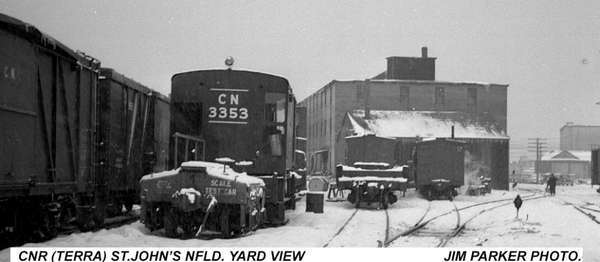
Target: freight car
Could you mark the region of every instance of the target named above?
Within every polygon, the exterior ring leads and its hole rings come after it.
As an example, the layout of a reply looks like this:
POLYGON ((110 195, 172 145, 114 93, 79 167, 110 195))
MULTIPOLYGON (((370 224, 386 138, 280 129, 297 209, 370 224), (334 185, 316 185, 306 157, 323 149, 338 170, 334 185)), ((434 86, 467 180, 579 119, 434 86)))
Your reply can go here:
POLYGON ((336 166, 336 186, 338 190, 351 190, 347 198, 349 202, 353 203, 358 208, 362 202, 370 204, 373 203, 378 203, 379 207, 387 209, 389 205, 397 202, 397 197, 393 192, 401 192, 405 193, 407 186, 407 175, 405 170, 406 166, 391 167, 386 163, 355 162, 353 166, 340 165, 336 166))
POLYGON ((109 68, 100 68, 98 96, 98 111, 97 156, 98 162, 95 182, 96 186, 97 202, 95 206, 98 215, 120 215, 122 210, 131 211, 133 203, 139 203, 139 179, 146 174, 166 170, 168 158, 170 121, 169 99, 163 95, 109 68))
MULTIPOLYGON (((591 184, 594 185, 600 185, 600 148, 595 148, 591 150, 591 171, 591 184)), ((600 193, 600 187, 596 192, 600 193)))
POLYGON ((141 181, 141 199, 145 203, 142 207, 142 213, 147 214, 144 218, 145 225, 152 230, 157 228, 164 227, 166 236, 187 238, 210 232, 219 232, 221 236, 228 237, 241 234, 255 229, 263 223, 264 213, 264 200, 265 184, 262 179, 237 172, 226 165, 200 161, 190 161, 182 163, 181 167, 175 170, 144 176, 141 181))
MULTIPOLYGON (((175 74, 172 79, 171 106, 171 133, 176 140, 172 146, 171 167, 178 167, 183 162, 193 160, 215 161, 221 159, 230 160, 231 168, 249 175, 260 178, 264 181, 266 190, 264 199, 265 205, 264 224, 279 225, 286 223, 285 208, 295 208, 294 177, 291 173, 294 155, 294 111, 296 102, 288 81, 284 78, 264 73, 227 69, 225 70, 204 70, 175 74)), ((146 208, 142 218, 147 226, 153 229, 160 227, 160 223, 148 225, 148 218, 158 216, 159 210, 146 208)), ((193 187, 193 184, 182 184, 181 188, 193 187)), ((144 200, 143 205, 154 205, 144 200)))
POLYGON ((414 160, 415 168, 415 185, 422 194, 430 200, 445 197, 451 200, 458 194, 457 188, 464 185, 464 142, 458 140, 442 138, 437 139, 417 142, 414 160))
POLYGON ((168 126, 157 127, 168 108, 165 101, 145 88, 142 92, 138 85, 129 85, 130 81, 101 69, 99 61, 82 53, 76 52, 30 25, 16 19, 0 14, 0 112, 0 156, 0 214, 0 243, 5 246, 52 237, 62 228, 75 222, 83 228, 101 225, 105 216, 105 206, 118 211, 117 205, 131 206, 137 183, 125 184, 137 180, 142 173, 156 163, 150 156, 168 150, 157 150, 166 144, 157 141, 168 141, 168 126), (132 178, 119 170, 135 170, 132 178), (120 116, 121 122, 115 124, 110 121, 120 116), (118 139, 134 137, 125 143, 118 139), (141 128, 145 134, 135 133, 141 128), (123 83, 113 84, 120 79, 123 83), (158 139, 163 134, 165 139, 158 139), (146 157, 147 161, 139 162, 146 157))

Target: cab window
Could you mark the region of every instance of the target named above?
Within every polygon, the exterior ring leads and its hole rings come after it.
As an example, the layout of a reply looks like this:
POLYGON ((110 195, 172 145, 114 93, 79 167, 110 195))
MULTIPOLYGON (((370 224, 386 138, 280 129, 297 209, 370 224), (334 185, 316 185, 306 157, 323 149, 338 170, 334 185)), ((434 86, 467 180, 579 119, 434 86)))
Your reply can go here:
POLYGON ((277 123, 285 123, 286 119, 286 94, 282 93, 266 93, 265 99, 266 109, 265 111, 266 115, 266 120, 270 122, 277 123))

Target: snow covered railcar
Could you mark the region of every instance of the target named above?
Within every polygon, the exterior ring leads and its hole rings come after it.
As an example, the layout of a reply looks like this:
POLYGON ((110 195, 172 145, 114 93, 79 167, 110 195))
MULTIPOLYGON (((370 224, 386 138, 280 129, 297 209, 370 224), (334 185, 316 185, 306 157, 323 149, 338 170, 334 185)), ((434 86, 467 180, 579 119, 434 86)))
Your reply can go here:
POLYGON ((225 70, 204 70, 181 73, 172 76, 171 105, 171 131, 174 136, 188 138, 176 140, 173 144, 171 167, 177 167, 181 162, 197 159, 213 161, 219 158, 229 158, 239 162, 250 163, 239 169, 250 175, 262 178, 266 185, 266 204, 267 216, 266 223, 276 225, 285 224, 285 209, 294 207, 295 195, 293 183, 294 179, 290 172, 293 166, 295 144, 294 113, 296 101, 289 84, 285 78, 264 73, 227 69, 225 70), (202 143, 190 143, 190 138, 195 138, 202 143))
POLYGON ((396 202, 397 198, 394 192, 400 191, 405 192, 407 187, 407 180, 405 170, 406 166, 392 167, 385 163, 355 163, 354 166, 337 165, 336 170, 336 182, 338 190, 352 190, 348 197, 348 201, 359 207, 360 203, 364 202, 369 204, 374 203, 378 203, 382 208, 387 209, 389 205, 396 202))
POLYGON ((429 199, 437 199, 444 197, 451 199, 458 194, 456 189, 464 184, 464 167, 465 163, 464 142, 456 140, 443 138, 436 138, 438 139, 417 142, 414 162, 415 166, 415 185, 420 192, 429 199))
POLYGON ((199 161, 182 162, 181 168, 174 170, 144 176, 141 181, 142 222, 151 230, 165 227, 165 234, 169 237, 191 237, 210 232, 220 232, 222 236, 227 237, 244 233, 255 229, 263 223, 265 218, 265 184, 261 179, 236 172, 226 165, 199 161))

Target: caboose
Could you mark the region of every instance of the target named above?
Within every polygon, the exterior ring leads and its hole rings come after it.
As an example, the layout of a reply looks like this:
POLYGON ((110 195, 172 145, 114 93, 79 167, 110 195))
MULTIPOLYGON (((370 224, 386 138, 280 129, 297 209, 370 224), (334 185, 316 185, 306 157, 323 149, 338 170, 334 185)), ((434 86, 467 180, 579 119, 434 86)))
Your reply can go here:
MULTIPOLYGON (((221 159, 232 160, 226 164, 237 172, 244 172, 248 175, 262 179, 265 185, 265 207, 264 224, 279 225, 286 223, 285 209, 295 207, 294 178, 290 173, 293 167, 294 149, 294 112, 296 102, 288 81, 282 77, 256 72, 226 69, 224 70, 202 70, 176 74, 172 77, 171 108, 171 132, 172 136, 170 164, 172 168, 180 167, 183 162, 198 160, 213 162, 221 159)), ((181 185, 181 187, 193 187, 193 185, 181 185)))

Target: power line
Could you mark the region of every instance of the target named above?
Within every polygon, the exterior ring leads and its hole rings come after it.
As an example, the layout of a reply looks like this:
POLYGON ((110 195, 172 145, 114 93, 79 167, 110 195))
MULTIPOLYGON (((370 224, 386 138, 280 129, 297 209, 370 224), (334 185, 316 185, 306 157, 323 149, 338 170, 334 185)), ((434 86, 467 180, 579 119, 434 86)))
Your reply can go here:
POLYGON ((535 168, 536 178, 536 183, 539 183, 540 168, 542 152, 546 149, 548 148, 547 138, 542 138, 536 137, 538 138, 528 138, 528 152, 535 152, 536 154, 535 168))

